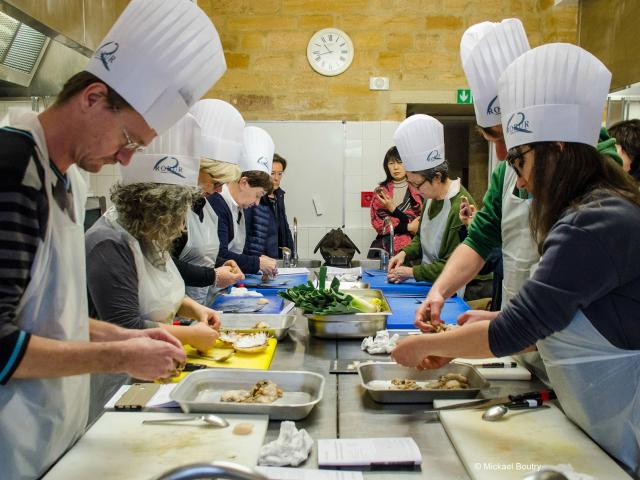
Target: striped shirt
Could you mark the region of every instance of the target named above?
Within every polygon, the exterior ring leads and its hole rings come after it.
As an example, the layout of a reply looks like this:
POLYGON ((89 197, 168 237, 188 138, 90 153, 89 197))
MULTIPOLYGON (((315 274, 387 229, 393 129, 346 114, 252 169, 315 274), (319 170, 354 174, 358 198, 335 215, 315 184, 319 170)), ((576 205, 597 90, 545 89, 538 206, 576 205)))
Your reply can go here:
MULTIPOLYGON (((31 278, 31 268, 39 245, 45 235, 49 211, 48 199, 44 186, 45 171, 36 156, 33 140, 29 133, 8 128, 0 129, 0 384, 6 384, 18 366, 26 350, 31 334, 19 328, 16 310, 31 278)), ((53 183, 52 190, 56 203, 73 218, 72 198, 67 178, 51 163, 53 183)))

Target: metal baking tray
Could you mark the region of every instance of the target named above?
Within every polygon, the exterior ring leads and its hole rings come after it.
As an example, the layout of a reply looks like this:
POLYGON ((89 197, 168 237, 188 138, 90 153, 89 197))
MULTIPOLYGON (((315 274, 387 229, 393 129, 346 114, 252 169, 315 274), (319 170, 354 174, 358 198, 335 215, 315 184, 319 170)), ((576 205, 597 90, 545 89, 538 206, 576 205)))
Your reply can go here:
POLYGON ((386 329, 387 316, 393 315, 391 309, 382 291, 378 289, 346 289, 342 291, 347 294, 351 293, 367 300, 377 298, 382 300, 382 311, 374 313, 358 313, 339 315, 329 315, 325 316, 309 314, 304 314, 308 319, 308 325, 310 334, 317 337, 326 338, 363 338, 369 336, 375 336, 377 331, 386 329))
POLYGON ((266 332, 272 335, 279 340, 282 340, 287 334, 290 328, 294 325, 296 318, 296 314, 292 311, 286 314, 263 314, 257 315, 225 313, 221 315, 221 331, 227 331, 231 330, 243 332, 266 332), (259 321, 267 323, 270 327, 266 329, 256 329, 252 327, 259 321))
POLYGON ((322 398, 325 380, 321 374, 305 371, 285 371, 238 369, 208 369, 194 372, 186 376, 170 394, 171 398, 178 403, 185 413, 197 412, 220 413, 267 414, 271 420, 299 420, 305 418, 322 398), (283 390, 283 396, 271 404, 260 404, 221 402, 220 395, 227 390, 250 389, 260 380, 271 380, 283 390))
POLYGON ((418 371, 412 368, 404 367, 395 363, 385 363, 380 362, 359 364, 357 368, 362 386, 377 403, 429 403, 436 399, 464 399, 475 398, 481 389, 489 387, 489 383, 474 366, 467 364, 458 364, 450 363, 439 369, 418 371), (457 373, 466 376, 469 382, 469 388, 446 390, 436 389, 414 390, 390 390, 390 381, 395 378, 410 379, 419 382, 434 380, 448 373, 457 373))

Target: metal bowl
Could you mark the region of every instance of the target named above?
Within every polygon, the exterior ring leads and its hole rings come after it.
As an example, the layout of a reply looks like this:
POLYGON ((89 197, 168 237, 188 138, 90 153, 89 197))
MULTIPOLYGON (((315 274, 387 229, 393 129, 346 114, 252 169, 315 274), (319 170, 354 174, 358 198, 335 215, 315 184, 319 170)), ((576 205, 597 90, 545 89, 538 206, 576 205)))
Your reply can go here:
POLYGON ((386 329, 387 317, 393 314, 386 299, 382 291, 375 289, 346 289, 342 291, 347 294, 351 293, 367 300, 378 298, 382 300, 382 311, 374 313, 359 313, 339 315, 322 315, 304 314, 308 319, 308 326, 310 334, 316 337, 325 338, 363 338, 369 336, 375 336, 377 331, 386 329))

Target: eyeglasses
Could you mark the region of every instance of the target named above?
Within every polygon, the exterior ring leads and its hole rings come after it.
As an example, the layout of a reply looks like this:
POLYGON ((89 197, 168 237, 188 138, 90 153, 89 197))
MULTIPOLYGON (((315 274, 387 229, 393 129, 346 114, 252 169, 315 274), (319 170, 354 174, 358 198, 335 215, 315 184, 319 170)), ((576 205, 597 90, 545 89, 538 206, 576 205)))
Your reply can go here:
POLYGON ((132 140, 125 127, 123 126, 122 131, 126 139, 127 143, 120 148, 138 153, 141 153, 145 151, 146 146, 132 140))
POLYGON ((524 164, 524 156, 528 153, 534 150, 531 146, 528 150, 521 150, 521 151, 513 149, 507 153, 506 162, 513 168, 517 175, 517 176, 522 177, 522 172, 521 170, 524 164), (517 161, 520 165, 515 165, 517 161))
MULTIPOLYGON (((140 143, 133 140, 124 126, 122 128, 122 132, 124 135, 127 143, 120 148, 132 152, 141 153, 145 151, 146 146, 140 143)), ((120 113, 118 106, 109 105, 109 108, 116 114, 120 113)))
POLYGON ((418 189, 429 180, 425 179, 423 181, 417 184, 417 183, 410 181, 407 182, 415 188, 418 189))

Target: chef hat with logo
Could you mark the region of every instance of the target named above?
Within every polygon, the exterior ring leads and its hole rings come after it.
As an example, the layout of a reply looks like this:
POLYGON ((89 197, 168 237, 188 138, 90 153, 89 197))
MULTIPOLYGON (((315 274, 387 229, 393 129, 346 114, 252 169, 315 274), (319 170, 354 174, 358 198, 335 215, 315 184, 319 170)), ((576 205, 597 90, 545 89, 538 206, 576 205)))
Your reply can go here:
POLYGON ((244 144, 243 155, 240 162, 240 167, 243 172, 248 171, 264 171, 270 175, 272 167, 273 157, 275 150, 275 146, 271 137, 266 131, 261 128, 253 126, 247 126, 244 130, 244 144))
POLYGON ((498 95, 498 80, 501 74, 508 65, 530 48, 523 25, 519 19, 505 19, 498 23, 490 22, 483 22, 469 27, 462 36, 460 47, 460 52, 463 69, 472 92, 477 123, 482 127, 489 127, 500 125, 501 115, 501 108, 498 95))
POLYGON ((155 138, 143 153, 135 154, 127 166, 120 166, 123 184, 142 183, 150 182, 154 183, 197 186, 200 160, 200 127, 196 119, 190 114, 186 114, 176 124, 163 134, 155 138))
POLYGON ((238 165, 243 153, 245 121, 239 111, 229 103, 218 99, 205 99, 199 101, 191 108, 190 112, 198 121, 201 127, 202 139, 201 145, 202 149, 202 156, 210 159, 238 165))
POLYGON ((534 142, 560 141, 580 143, 596 146, 598 140, 604 107, 610 86, 611 74, 602 62, 586 50, 571 44, 555 43, 538 47, 522 55, 505 70, 499 81, 499 94, 503 108, 502 123, 506 146, 510 149, 517 146, 534 142))
POLYGON ((226 64, 219 36, 212 22, 202 10, 189 0, 132 0, 117 20, 88 63, 85 70, 95 75, 111 87, 133 107, 159 135, 181 118, 189 109, 226 71, 226 64))
POLYGON ((442 123, 430 116, 422 114, 415 114, 405 119, 394 132, 394 141, 406 170, 410 172, 416 172, 436 167, 445 161, 444 129, 442 123))

